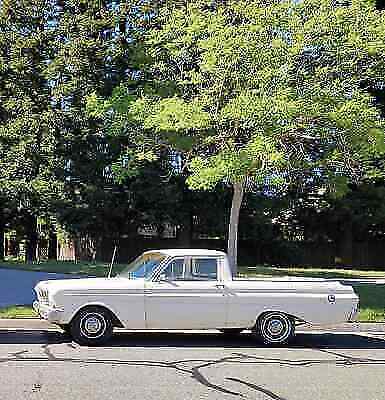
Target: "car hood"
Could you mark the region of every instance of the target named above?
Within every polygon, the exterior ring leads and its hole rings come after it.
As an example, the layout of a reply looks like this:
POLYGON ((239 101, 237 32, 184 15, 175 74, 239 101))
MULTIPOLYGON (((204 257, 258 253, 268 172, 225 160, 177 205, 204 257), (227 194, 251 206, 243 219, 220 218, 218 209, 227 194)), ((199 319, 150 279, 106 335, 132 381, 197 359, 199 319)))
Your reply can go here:
POLYGON ((138 289, 144 289, 144 279, 133 279, 131 280, 127 278, 116 277, 114 278, 92 278, 70 279, 52 280, 42 281, 37 284, 35 288, 36 291, 41 290, 47 290, 51 293, 54 292, 56 293, 60 291, 72 291, 95 290, 101 290, 138 289))

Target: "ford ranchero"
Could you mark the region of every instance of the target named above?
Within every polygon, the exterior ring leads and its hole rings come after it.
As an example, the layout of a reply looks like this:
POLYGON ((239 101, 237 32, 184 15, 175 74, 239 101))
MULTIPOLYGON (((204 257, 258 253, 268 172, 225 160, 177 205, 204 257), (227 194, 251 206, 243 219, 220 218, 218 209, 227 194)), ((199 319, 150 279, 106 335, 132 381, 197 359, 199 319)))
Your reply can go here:
POLYGON ((225 252, 211 250, 172 249, 146 252, 131 263, 117 277, 56 280, 39 282, 35 288, 37 296, 34 307, 41 317, 63 328, 78 344, 95 345, 104 343, 112 336, 114 327, 132 330, 176 330, 217 329, 226 334, 236 334, 247 329, 267 344, 286 344, 294 337, 296 325, 302 323, 317 325, 332 324, 355 320, 358 310, 359 300, 352 287, 331 280, 289 277, 275 278, 233 279, 225 252))

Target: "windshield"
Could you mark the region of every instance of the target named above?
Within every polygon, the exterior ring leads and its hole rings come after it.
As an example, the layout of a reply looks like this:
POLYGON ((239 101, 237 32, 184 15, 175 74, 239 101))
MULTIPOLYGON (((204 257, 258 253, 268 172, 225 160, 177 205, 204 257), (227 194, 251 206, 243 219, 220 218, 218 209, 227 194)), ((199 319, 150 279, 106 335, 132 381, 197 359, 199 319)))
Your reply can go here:
POLYGON ((146 278, 150 277, 152 273, 166 257, 166 255, 159 253, 147 253, 142 255, 129 264, 118 276, 121 277, 125 277, 131 279, 142 278, 146 278))

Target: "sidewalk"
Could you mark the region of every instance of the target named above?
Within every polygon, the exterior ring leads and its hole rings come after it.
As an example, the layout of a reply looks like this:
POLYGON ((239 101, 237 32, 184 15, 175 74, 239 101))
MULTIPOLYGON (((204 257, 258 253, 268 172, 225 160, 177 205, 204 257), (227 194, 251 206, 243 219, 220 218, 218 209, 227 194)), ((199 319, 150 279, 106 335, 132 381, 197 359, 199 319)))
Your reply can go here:
MULTIPOLYGON (((316 327, 308 326, 299 326, 297 329, 298 332, 335 332, 344 333, 348 332, 353 333, 369 333, 385 335, 385 323, 361 323, 355 322, 329 326, 316 327)), ((51 324, 43 320, 37 319, 0 319, 0 330, 59 330, 60 328, 55 325, 51 324)))
POLYGON ((376 334, 385 335, 385 323, 381 323, 354 322, 350 323, 346 323, 335 325, 330 325, 318 327, 314 326, 299 326, 295 331, 302 332, 313 332, 320 331, 324 332, 355 333, 371 333, 376 334))
POLYGON ((15 330, 19 329, 32 330, 41 330, 56 329, 60 329, 55 325, 49 323, 49 322, 35 318, 26 318, 24 319, 0 319, 0 330, 5 330, 10 329, 15 330))

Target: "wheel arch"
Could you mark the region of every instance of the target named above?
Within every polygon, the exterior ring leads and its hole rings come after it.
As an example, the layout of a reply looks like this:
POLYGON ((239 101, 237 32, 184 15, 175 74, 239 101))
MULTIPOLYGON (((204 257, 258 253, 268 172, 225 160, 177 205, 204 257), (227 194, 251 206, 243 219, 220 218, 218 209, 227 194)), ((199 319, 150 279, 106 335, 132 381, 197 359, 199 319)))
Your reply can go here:
POLYGON ((124 327, 122 322, 121 321, 118 317, 116 312, 110 306, 103 303, 97 302, 92 302, 81 305, 72 313, 69 322, 69 325, 77 315, 82 311, 87 308, 93 307, 94 308, 98 308, 102 309, 106 311, 110 314, 113 326, 114 327, 122 328, 124 327))
POLYGON ((259 320, 265 315, 271 313, 278 313, 283 314, 287 316, 295 322, 293 323, 302 323, 300 324, 306 323, 306 321, 300 317, 295 315, 291 313, 280 309, 276 309, 272 308, 273 309, 269 309, 261 310, 257 315, 254 322, 254 327, 258 325, 259 320))

